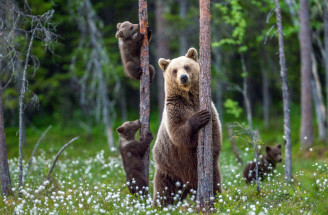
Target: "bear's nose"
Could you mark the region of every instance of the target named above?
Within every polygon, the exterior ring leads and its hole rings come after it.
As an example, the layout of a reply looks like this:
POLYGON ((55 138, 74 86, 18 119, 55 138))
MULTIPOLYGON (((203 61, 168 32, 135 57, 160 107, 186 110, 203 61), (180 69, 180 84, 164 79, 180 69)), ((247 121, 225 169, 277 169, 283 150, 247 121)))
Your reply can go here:
POLYGON ((188 79, 188 76, 186 75, 182 75, 180 78, 181 82, 183 83, 187 83, 188 79))
POLYGON ((282 162, 282 158, 278 160, 280 161, 278 162, 282 162))

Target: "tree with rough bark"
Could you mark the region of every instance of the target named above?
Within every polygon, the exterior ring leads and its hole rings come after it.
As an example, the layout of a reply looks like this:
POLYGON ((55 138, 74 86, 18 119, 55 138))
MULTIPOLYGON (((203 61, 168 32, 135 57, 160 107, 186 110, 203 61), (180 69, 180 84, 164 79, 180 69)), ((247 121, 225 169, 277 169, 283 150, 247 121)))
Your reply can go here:
MULTIPOLYGON (((141 126, 139 138, 141 139, 145 139, 148 132, 149 132, 150 110, 150 89, 149 84, 150 80, 149 67, 149 50, 148 33, 147 31, 148 23, 147 0, 139 0, 139 19, 140 33, 144 35, 144 38, 140 53, 141 64, 140 66, 142 70, 142 74, 140 80, 140 120, 141 126)), ((143 161, 145 165, 145 175, 149 184, 149 147, 144 156, 143 161)))
POLYGON ((314 139, 313 132, 313 116, 312 93, 308 93, 312 91, 311 83, 312 73, 311 75, 312 67, 311 53, 312 51, 311 32, 310 28, 309 5, 308 0, 300 0, 300 14, 299 12, 300 20, 300 37, 301 59, 301 132, 300 137, 301 141, 302 149, 306 149, 310 147, 313 143, 314 139))
MULTIPOLYGON (((206 110, 211 111, 211 30, 210 7, 210 0, 199 0, 200 12, 200 52, 199 63, 200 67, 199 84, 199 92, 200 110, 206 110)), ((198 148, 197 152, 198 170, 198 175, 197 198, 199 208, 204 208, 209 211, 213 206, 213 166, 212 143, 212 125, 211 120, 200 130, 198 148)))
POLYGON ((280 73, 282 81, 283 101, 284 106, 283 111, 284 109, 284 128, 285 150, 285 176, 288 182, 290 182, 292 178, 292 154, 291 147, 292 149, 291 140, 290 118, 289 101, 289 96, 287 76, 287 71, 285 55, 284 46, 283 30, 281 13, 280 8, 279 0, 275 0, 277 25, 278 29, 279 48, 280 68, 281 66, 280 73))

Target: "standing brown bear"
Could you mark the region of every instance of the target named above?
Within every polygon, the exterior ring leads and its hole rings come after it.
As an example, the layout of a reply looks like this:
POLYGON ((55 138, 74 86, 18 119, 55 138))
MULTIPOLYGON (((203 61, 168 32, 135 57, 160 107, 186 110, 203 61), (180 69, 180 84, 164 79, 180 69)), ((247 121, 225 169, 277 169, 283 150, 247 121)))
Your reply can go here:
POLYGON ((144 140, 136 141, 135 136, 136 132, 140 129, 141 125, 140 120, 136 120, 131 122, 126 122, 121 126, 117 129, 119 136, 119 151, 121 155, 124 169, 126 173, 126 178, 128 186, 129 191, 133 194, 141 194, 143 195, 148 193, 148 181, 145 175, 145 166, 143 162, 143 158, 150 144, 153 139, 152 133, 148 132, 144 140))
POLYGON ((213 159, 214 195, 218 192, 221 192, 221 178, 218 164, 218 160, 221 148, 221 126, 217 112, 212 102, 212 107, 211 112, 204 110, 200 110, 199 99, 199 78, 200 68, 198 62, 198 54, 195 48, 189 48, 187 55, 171 60, 159 59, 159 65, 164 72, 165 86, 165 105, 161 123, 153 150, 154 159, 156 163, 156 169, 154 181, 154 205, 165 206, 169 204, 173 204, 176 197, 171 195, 182 194, 178 197, 183 200, 191 190, 197 190, 197 150, 199 129, 212 120, 213 159), (183 188, 182 185, 188 185, 183 188))
MULTIPOLYGON (((143 41, 144 35, 139 32, 139 24, 133 24, 127 21, 117 24, 117 31, 115 36, 119 39, 119 47, 121 55, 121 58, 124 69, 125 74, 129 77, 135 79, 140 80, 141 74, 142 74, 142 70, 140 66, 140 49, 142 45, 143 41)), ((150 81, 152 81, 155 73, 155 68, 151 65, 149 65, 150 81)), ((150 41, 151 33, 148 27, 148 38, 150 41)))
MULTIPOLYGON (((276 163, 280 162, 282 161, 281 150, 281 146, 280 144, 274 147, 266 146, 266 155, 263 156, 258 165, 258 174, 259 180, 263 180, 266 175, 271 172, 276 168, 276 163)), ((244 179, 246 180, 246 183, 251 183, 251 182, 256 180, 256 162, 251 162, 253 163, 250 163, 245 167, 243 175, 244 175, 244 179)))

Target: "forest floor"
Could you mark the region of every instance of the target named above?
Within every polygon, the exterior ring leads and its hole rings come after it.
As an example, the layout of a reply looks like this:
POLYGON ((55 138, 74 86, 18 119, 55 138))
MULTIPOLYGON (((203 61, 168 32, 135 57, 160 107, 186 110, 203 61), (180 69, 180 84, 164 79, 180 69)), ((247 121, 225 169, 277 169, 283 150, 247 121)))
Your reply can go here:
MULTIPOLYGON (((125 184, 125 177, 119 152, 109 152, 101 127, 88 130, 84 130, 79 126, 54 126, 45 137, 37 151, 36 156, 33 160, 30 170, 26 174, 23 189, 23 198, 9 197, 5 199, 0 198, 0 214, 192 214, 196 212, 195 203, 189 198, 184 201, 179 201, 175 206, 167 208, 157 208, 152 206, 151 196, 140 198, 136 198, 130 195, 125 184), (80 139, 70 145, 60 157, 52 174, 51 180, 45 179, 49 168, 56 154, 61 147, 75 136, 80 136, 80 139)), ((256 192, 256 185, 246 185, 242 178, 243 165, 238 164, 232 152, 230 142, 225 132, 219 164, 222 176, 223 188, 223 193, 217 195, 216 208, 218 213, 235 214, 328 214, 328 155, 327 148, 323 144, 319 144, 304 153, 299 150, 299 144, 293 142, 293 180, 291 184, 286 183, 283 174, 283 163, 279 164, 274 175, 269 177, 261 183, 261 193, 256 192)), ((7 128, 6 132, 9 161, 14 193, 18 196, 17 185, 19 172, 18 163, 18 139, 16 128, 7 128)), ((44 130, 28 127, 26 134, 26 142, 24 148, 24 157, 25 167, 34 146, 44 130)), ((277 126, 277 129, 269 129, 260 132, 263 139, 271 145, 281 143, 282 137, 281 132, 282 126, 277 126)), ((240 149, 244 162, 251 160, 252 154, 249 146, 245 146, 240 149)), ((152 194, 154 170, 154 162, 151 160, 150 175, 150 193, 152 194)), ((150 128, 154 133, 158 128, 150 128)))

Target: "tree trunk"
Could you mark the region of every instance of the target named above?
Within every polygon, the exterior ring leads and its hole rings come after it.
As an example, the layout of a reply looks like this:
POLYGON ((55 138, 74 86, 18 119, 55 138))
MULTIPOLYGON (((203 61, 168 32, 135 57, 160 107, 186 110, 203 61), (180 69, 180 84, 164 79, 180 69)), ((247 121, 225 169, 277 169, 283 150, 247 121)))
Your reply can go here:
MULTIPOLYGON (((1 80, 0 83, 0 176, 1 194, 5 196, 9 195, 11 192, 11 180, 9 171, 9 167, 8 163, 6 146, 5 141, 4 119, 3 110, 2 95, 2 91, 1 80)), ((1 75, 1 70, 0 73, 1 75)))
MULTIPOLYGON (((164 4, 163 0, 156 0, 156 35, 157 59, 162 58, 169 58, 170 54, 168 38, 166 28, 167 30, 167 23, 164 17, 163 18, 165 6, 167 4, 164 4)), ((158 108, 161 115, 162 115, 163 110, 164 106, 165 95, 164 88, 164 78, 162 72, 158 72, 156 75, 157 86, 158 100, 158 108)))
POLYGON ((267 128, 268 128, 269 122, 269 104, 270 100, 269 95, 269 87, 268 72, 266 68, 265 69, 263 65, 261 65, 262 80, 262 84, 263 102, 263 113, 264 127, 267 128))
POLYGON ((243 94, 244 102, 247 114, 247 118, 250 131, 251 130, 253 129, 252 122, 252 115, 251 106, 248 95, 248 74, 245 61, 244 56, 245 55, 241 54, 241 61, 243 73, 243 94))
MULTIPOLYGON (((182 28, 182 30, 179 35, 179 48, 180 56, 182 56, 186 53, 188 48, 187 45, 187 32, 185 28, 182 28)), ((179 0, 179 2, 180 16, 181 20, 185 21, 187 17, 188 4, 188 0, 179 0)))
POLYGON ((314 139, 313 134, 313 116, 312 93, 308 92, 312 92, 311 81, 311 73, 312 69, 311 62, 311 54, 312 50, 311 37, 310 24, 309 9, 309 5, 308 0, 300 0, 300 36, 301 58, 301 136, 300 134, 302 149, 306 149, 310 147, 313 143, 314 139))
POLYGON ((327 113, 326 114, 326 125, 328 128, 328 0, 326 0, 324 4, 324 37, 325 55, 324 60, 325 64, 326 78, 326 103, 327 101, 326 109, 327 113))
POLYGON ((285 176, 288 182, 290 182, 292 177, 292 163, 291 138, 290 121, 289 98, 288 86, 287 71, 285 55, 284 50, 283 27, 282 24, 280 7, 279 2, 279 0, 275 0, 276 8, 276 13, 278 30, 279 48, 280 65, 281 69, 280 72, 282 80, 283 101, 284 107, 284 128, 285 150, 285 176))
POLYGON ((317 120, 319 132, 319 139, 322 141, 326 139, 326 132, 327 134, 326 127, 326 115, 325 117, 326 112, 324 103, 323 98, 321 86, 319 79, 317 68, 317 63, 314 54, 311 55, 312 61, 312 77, 311 81, 312 89, 314 100, 316 116, 317 116, 317 120))
MULTIPOLYGON (((200 55, 199 62, 200 66, 199 85, 199 92, 200 110, 206 110, 211 111, 211 33, 210 10, 210 0, 199 0, 200 10, 200 55)), ((213 206, 213 166, 212 143, 212 122, 211 119, 206 126, 200 130, 198 148, 197 156, 198 164, 198 178, 197 199, 199 208, 205 208, 208 212, 213 206)))
MULTIPOLYGON (((142 73, 140 81, 140 123, 141 121, 140 138, 145 139, 146 135, 149 131, 150 111, 150 91, 149 84, 150 80, 149 71, 149 53, 148 34, 147 30, 148 24, 147 0, 139 0, 139 17, 140 33, 144 35, 144 38, 140 56, 141 62, 142 73)), ((147 179, 147 183, 149 183, 149 147, 144 156, 143 161, 145 165, 145 175, 147 179)))

